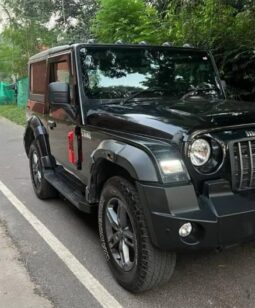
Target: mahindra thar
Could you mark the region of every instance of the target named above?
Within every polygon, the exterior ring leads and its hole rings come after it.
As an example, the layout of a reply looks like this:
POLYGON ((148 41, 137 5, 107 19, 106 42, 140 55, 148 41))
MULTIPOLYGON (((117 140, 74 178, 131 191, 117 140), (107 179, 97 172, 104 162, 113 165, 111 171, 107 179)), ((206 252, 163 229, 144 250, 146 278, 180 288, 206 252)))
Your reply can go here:
POLYGON ((166 43, 161 46, 154 46, 145 44, 127 45, 119 42, 111 45, 91 43, 69 45, 53 48, 32 56, 29 61, 29 97, 27 105, 27 123, 24 136, 24 145, 29 161, 33 187, 37 196, 42 199, 54 197, 59 193, 85 213, 98 212, 98 222, 101 241, 111 272, 120 285, 132 292, 140 292, 169 281, 175 267, 176 252, 220 248, 255 239, 255 104, 228 100, 212 55, 208 51, 187 46, 178 48, 166 43))

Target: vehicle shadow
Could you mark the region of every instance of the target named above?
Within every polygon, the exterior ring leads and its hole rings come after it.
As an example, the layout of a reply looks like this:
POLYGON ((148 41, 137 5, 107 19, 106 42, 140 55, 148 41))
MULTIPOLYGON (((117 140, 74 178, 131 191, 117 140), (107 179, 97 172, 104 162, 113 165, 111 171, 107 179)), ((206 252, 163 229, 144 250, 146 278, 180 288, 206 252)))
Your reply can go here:
POLYGON ((150 299, 152 301, 156 294, 160 294, 162 302, 167 302, 179 307, 255 307, 255 243, 249 243, 227 249, 221 252, 211 251, 201 251, 189 253, 178 254, 176 268, 173 276, 170 282, 166 285, 141 295, 140 300, 146 300, 150 299))

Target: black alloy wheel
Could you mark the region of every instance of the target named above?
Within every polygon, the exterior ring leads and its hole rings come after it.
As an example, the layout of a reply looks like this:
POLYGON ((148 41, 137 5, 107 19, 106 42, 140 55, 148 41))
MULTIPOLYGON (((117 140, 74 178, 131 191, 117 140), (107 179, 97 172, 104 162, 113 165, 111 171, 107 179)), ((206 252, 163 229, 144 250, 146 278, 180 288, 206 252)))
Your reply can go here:
POLYGON ((38 154, 36 150, 34 150, 32 154, 31 164, 32 170, 32 177, 35 187, 37 188, 41 185, 42 175, 42 171, 41 164, 39 162, 39 158, 38 154))
POLYGON ((136 240, 133 223, 131 218, 126 209, 122 201, 119 198, 115 197, 108 201, 106 208, 105 223, 106 235, 109 245, 110 251, 115 261, 120 268, 125 271, 129 271, 133 268, 137 255, 136 240))
POLYGON ((99 204, 98 217, 99 230, 102 246, 106 256, 106 259, 113 275, 120 285, 131 292, 136 293, 144 291, 168 282, 175 268, 176 256, 174 252, 160 250, 152 245, 146 219, 143 211, 143 207, 140 202, 139 196, 133 183, 122 177, 116 176, 109 179, 105 184, 102 191, 99 204))

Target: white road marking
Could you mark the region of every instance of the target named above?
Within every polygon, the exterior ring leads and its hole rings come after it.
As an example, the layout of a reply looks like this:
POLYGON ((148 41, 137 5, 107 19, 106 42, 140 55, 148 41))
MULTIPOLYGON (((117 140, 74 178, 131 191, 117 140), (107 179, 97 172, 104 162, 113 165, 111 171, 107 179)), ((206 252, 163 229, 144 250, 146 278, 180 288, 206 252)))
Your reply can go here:
POLYGON ((119 308, 123 307, 120 304, 86 268, 86 267, 79 262, 75 257, 54 235, 33 213, 29 211, 23 203, 9 190, 7 186, 0 181, 0 190, 3 194, 38 233, 57 255, 65 264, 69 269, 84 286, 93 296, 100 304, 103 308, 119 308))

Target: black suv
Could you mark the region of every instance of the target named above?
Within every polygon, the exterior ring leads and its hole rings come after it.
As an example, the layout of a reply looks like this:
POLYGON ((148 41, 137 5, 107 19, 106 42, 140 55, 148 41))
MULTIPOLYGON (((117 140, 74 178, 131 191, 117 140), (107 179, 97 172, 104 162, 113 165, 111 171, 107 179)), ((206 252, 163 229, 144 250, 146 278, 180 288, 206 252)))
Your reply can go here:
POLYGON ((60 193, 80 210, 89 213, 97 210, 99 228, 102 246, 113 275, 123 287, 133 292, 144 291, 169 280, 175 267, 175 251, 219 248, 255 239, 255 204, 254 200, 255 178, 255 105, 251 103, 228 101, 212 56, 208 51, 187 47, 177 48, 166 45, 162 46, 117 44, 113 45, 98 45, 93 43, 61 46, 44 51, 29 59, 30 93, 27 106, 28 119, 24 137, 25 150, 29 158, 32 182, 36 195, 42 199, 53 197, 60 193))

